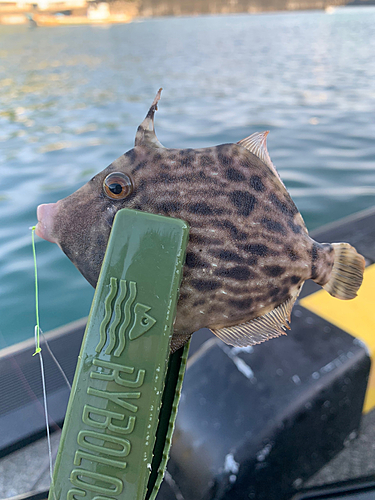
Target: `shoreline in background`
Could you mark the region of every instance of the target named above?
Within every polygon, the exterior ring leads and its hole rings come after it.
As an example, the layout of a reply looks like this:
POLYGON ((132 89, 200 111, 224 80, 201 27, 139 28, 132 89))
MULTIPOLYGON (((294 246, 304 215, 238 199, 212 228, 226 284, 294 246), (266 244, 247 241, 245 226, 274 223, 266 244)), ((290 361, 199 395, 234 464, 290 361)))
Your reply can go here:
POLYGON ((351 5, 375 5, 375 0, 269 0, 265 2, 261 0, 233 0, 229 2, 222 0, 211 2, 204 0, 188 2, 169 0, 140 0, 101 2, 86 0, 25 0, 21 1, 11 0, 0 0, 0 24, 7 25, 27 24, 31 27, 86 24, 107 24, 128 23, 136 19, 172 16, 190 16, 206 14, 234 14, 247 13, 252 14, 264 12, 308 10, 324 10, 329 14, 333 13, 337 7, 351 5))

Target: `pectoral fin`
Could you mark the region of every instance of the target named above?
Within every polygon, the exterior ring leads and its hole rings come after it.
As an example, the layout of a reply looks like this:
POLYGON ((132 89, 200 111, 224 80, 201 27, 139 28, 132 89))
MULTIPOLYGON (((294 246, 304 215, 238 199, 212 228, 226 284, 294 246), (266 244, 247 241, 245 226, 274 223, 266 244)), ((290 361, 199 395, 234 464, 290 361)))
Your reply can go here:
POLYGON ((261 343, 272 338, 275 338, 286 334, 284 329, 290 329, 289 325, 292 308, 300 292, 301 287, 296 290, 292 297, 282 304, 264 315, 241 324, 234 326, 217 329, 210 328, 214 334, 225 343, 233 346, 244 347, 261 343))
POLYGON ((280 177, 277 171, 270 158, 267 148, 266 141, 269 131, 266 131, 262 133, 255 133, 237 143, 242 146, 248 150, 256 156, 268 166, 278 178, 282 182, 280 177))
POLYGON ((154 115, 157 108, 158 101, 160 100, 161 94, 162 89, 160 88, 146 116, 144 120, 138 128, 135 139, 135 146, 146 146, 156 148, 165 148, 159 141, 156 136, 154 126, 154 115))

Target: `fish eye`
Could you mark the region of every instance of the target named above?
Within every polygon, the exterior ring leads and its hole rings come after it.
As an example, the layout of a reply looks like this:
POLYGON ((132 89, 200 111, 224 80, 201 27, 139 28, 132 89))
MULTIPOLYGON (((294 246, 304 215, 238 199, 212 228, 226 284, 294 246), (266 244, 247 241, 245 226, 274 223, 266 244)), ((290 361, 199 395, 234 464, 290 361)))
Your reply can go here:
POLYGON ((106 196, 112 199, 117 200, 121 200, 125 198, 130 195, 133 191, 133 184, 131 178, 127 175, 120 172, 115 172, 108 175, 104 180, 103 185, 103 189, 106 196))

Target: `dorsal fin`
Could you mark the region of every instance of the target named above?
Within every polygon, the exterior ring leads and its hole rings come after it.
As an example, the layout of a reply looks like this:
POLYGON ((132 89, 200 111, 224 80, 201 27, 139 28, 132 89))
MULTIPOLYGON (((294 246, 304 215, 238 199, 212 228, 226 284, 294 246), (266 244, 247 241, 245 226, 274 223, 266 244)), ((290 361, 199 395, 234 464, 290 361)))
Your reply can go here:
POLYGON ((135 139, 135 146, 146 146, 156 148, 165 148, 159 141, 156 136, 154 126, 154 115, 157 108, 158 101, 159 101, 161 96, 162 88, 160 88, 146 116, 144 120, 138 128, 135 139))
POLYGON ((290 329, 289 325, 292 308, 300 292, 301 286, 295 292, 291 298, 271 311, 259 317, 238 325, 219 329, 210 329, 214 334, 225 343, 233 346, 244 347, 261 343, 272 338, 275 338, 285 334, 285 329, 290 329))
POLYGON ((262 133, 257 132, 238 142, 237 144, 242 146, 248 150, 256 156, 266 164, 275 174, 279 179, 282 182, 280 177, 277 171, 270 158, 267 148, 266 142, 269 131, 266 131, 262 133))

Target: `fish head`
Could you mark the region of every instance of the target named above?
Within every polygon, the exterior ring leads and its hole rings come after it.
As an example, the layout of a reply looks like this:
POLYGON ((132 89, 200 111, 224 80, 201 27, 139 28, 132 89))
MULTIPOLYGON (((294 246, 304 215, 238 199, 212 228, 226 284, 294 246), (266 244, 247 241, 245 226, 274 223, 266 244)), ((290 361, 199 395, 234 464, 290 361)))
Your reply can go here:
POLYGON ((110 165, 71 195, 55 203, 40 205, 37 210, 38 223, 36 227, 36 234, 46 240, 57 244, 92 286, 96 286, 115 215, 121 208, 133 208, 142 209, 141 201, 142 193, 137 187, 144 185, 152 170, 155 166, 155 155, 160 160, 163 156, 157 151, 165 149, 156 138, 154 127, 154 113, 157 108, 157 103, 160 98, 160 89, 145 119, 138 128, 135 141, 135 147, 115 160, 110 165))
POLYGON ((36 234, 46 240, 57 244, 90 283, 95 287, 99 274, 114 218, 118 210, 127 206, 128 198, 132 197, 134 186, 134 182, 131 176, 127 174, 131 167, 129 157, 125 154, 71 195, 55 203, 40 205, 37 210, 38 223, 36 227, 36 234))

